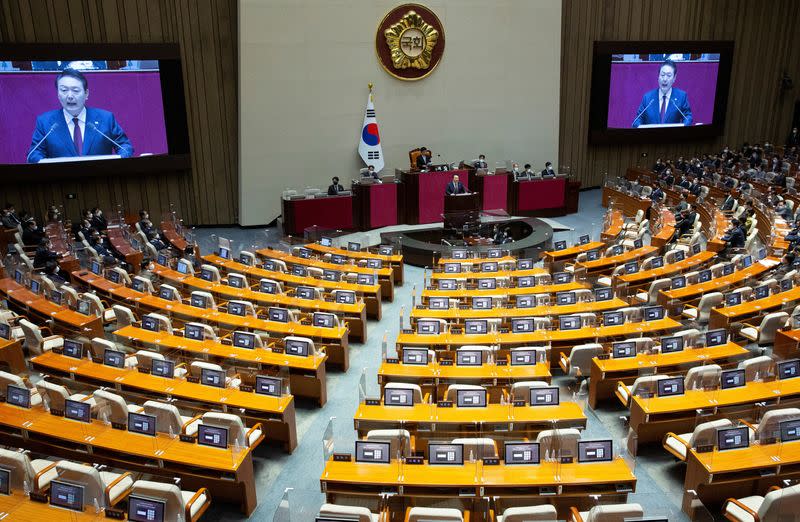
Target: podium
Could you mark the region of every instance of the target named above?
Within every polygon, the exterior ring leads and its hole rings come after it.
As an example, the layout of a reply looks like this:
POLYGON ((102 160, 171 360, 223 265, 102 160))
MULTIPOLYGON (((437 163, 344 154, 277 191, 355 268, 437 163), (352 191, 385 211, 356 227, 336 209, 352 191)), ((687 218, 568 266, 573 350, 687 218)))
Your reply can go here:
POLYGON ((370 230, 399 224, 398 213, 399 208, 398 201, 398 184, 393 182, 384 184, 366 183, 354 184, 356 226, 360 230, 370 230))
POLYGON ((466 225, 468 226, 479 221, 481 202, 480 194, 476 192, 452 195, 445 195, 444 200, 444 210, 443 217, 445 229, 462 229, 466 225))

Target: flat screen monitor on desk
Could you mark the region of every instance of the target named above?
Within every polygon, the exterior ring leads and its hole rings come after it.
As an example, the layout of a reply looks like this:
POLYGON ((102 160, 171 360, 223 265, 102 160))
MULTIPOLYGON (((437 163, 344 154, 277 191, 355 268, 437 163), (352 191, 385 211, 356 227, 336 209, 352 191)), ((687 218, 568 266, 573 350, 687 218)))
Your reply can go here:
POLYGON ((554 273, 552 277, 554 284, 564 284, 572 282, 572 275, 568 272, 558 272, 554 273))
POLYGON ((527 288, 535 286, 535 278, 532 276, 517 277, 517 287, 522 288, 527 288))
POLYGON ((91 404, 70 399, 65 399, 65 405, 64 416, 68 419, 87 423, 91 423, 91 404))
POLYGON ((403 364, 414 365, 428 365, 428 348, 409 348, 411 347, 403 349, 403 364))
POLYGON ((800 376, 800 359, 793 359, 791 360, 784 361, 777 363, 777 375, 779 380, 783 380, 795 378, 800 376))
POLYGON ((682 336, 671 336, 667 337, 661 337, 661 352, 662 354, 678 352, 682 351, 684 347, 684 340, 682 336))
POLYGON ((463 249, 452 250, 451 256, 453 259, 457 259, 462 260, 467 259, 467 251, 463 249))
POLYGON ((492 298, 483 296, 473 296, 472 299, 472 309, 492 309, 492 298))
POLYGON ((514 441, 504 443, 504 463, 508 465, 539 464, 540 460, 539 451, 539 444, 535 442, 514 441))
POLYGON ((445 297, 430 297, 429 302, 429 309, 436 310, 445 310, 449 309, 449 298, 445 297))
POLYGON ((63 355, 73 358, 77 359, 81 359, 83 356, 83 343, 70 339, 65 339, 63 347, 63 355))
POLYGON ((754 291, 755 299, 762 299, 768 297, 770 294, 770 289, 769 285, 762 285, 755 288, 754 291))
POLYGON ((288 355, 292 355, 304 357, 308 356, 310 352, 310 346, 308 342, 303 340, 295 339, 290 339, 285 342, 285 351, 288 355))
POLYGON ((387 464, 391 461, 390 446, 390 442, 360 441, 355 441, 355 460, 359 463, 366 463, 387 464))
POLYGON ((257 375, 255 385, 255 393, 262 395, 277 397, 281 397, 282 382, 280 378, 260 375, 257 375))
POLYGON ((589 243, 590 241, 590 236, 588 235, 581 235, 579 238, 579 245, 584 245, 589 243))
POLYGON ((52 480, 50 483, 50 505, 75 511, 84 511, 84 486, 72 484, 59 480, 52 480))
POLYGON ((639 270, 639 266, 637 262, 636 261, 632 261, 624 264, 624 270, 626 274, 630 274, 637 273, 639 270))
POLYGON ((557 292, 556 295, 556 301, 558 305, 568 305, 575 304, 577 300, 576 293, 574 292, 557 292))
POLYGON ((623 246, 621 245, 614 245, 612 249, 612 256, 616 256, 621 255, 624 251, 623 246))
POLYGON ((83 315, 87 315, 87 316, 91 314, 91 302, 87 299, 82 298, 78 300, 77 307, 77 312, 83 315))
POLYGON ((686 277, 684 276, 676 276, 678 277, 673 277, 671 280, 671 284, 670 288, 673 289, 680 289, 685 287, 686 285, 686 277))
POLYGON ((29 389, 25 387, 8 384, 6 391, 6 399, 7 403, 16 406, 23 408, 30 408, 31 404, 31 394, 29 389))
POLYGON ((5 495, 10 495, 10 487, 11 471, 7 469, 0 468, 0 494, 5 495))
POLYGON ((741 387, 745 385, 745 369, 732 369, 730 370, 722 371, 720 378, 720 389, 728 389, 741 387))
POLYGON ((227 312, 232 315, 243 317, 247 315, 247 308, 246 303, 242 302, 232 301, 228 301, 227 312))
POLYGON ((529 258, 525 258, 523 259, 519 259, 517 262, 517 270, 529 270, 533 268, 533 263, 534 265, 533 259, 529 258))
POLYGON ((151 436, 156 436, 156 416, 139 413, 129 412, 128 415, 128 431, 135 433, 151 436))
POLYGON ((11 339, 11 328, 8 324, 4 323, 0 323, 0 339, 9 340, 11 339))
POLYGON ((302 265, 296 264, 292 266, 291 270, 291 274, 295 276, 302 277, 306 277, 308 276, 308 272, 307 267, 306 267, 302 265))
POLYGON ((105 348, 103 356, 103 365, 118 368, 123 368, 125 364, 125 353, 116 350, 106 349, 105 348))
POLYGON ((375 277, 373 274, 357 274, 357 284, 364 285, 372 285, 376 284, 375 277))
POLYGON ((210 282, 212 282, 214 278, 214 274, 212 270, 206 268, 202 268, 200 274, 200 279, 210 282))
POLYGON ((289 319, 289 313, 288 309, 276 307, 268 307, 268 320, 278 322, 284 323, 288 323, 289 319))
POLYGON ((501 258, 503 254, 502 255, 502 250, 497 248, 492 248, 487 250, 487 257, 490 258, 501 258))
POLYGON ((791 419, 787 420, 781 421, 779 423, 780 438, 781 442, 790 442, 800 440, 800 419, 791 419))
MULTIPOLYGON (((240 263, 247 266, 252 266, 253 262, 253 261, 249 256, 240 253, 239 259, 239 263, 240 263)), ((266 265, 265 268, 266 270, 266 265)))
POLYGON ((477 281, 478 288, 483 290, 490 289, 496 289, 497 285, 496 279, 492 278, 482 278, 477 281))
POLYGON ((159 289, 159 297, 162 299, 171 301, 174 300, 174 294, 173 289, 166 285, 162 285, 159 289))
POLYGON ((329 269, 323 269, 323 275, 322 279, 326 281, 336 282, 341 281, 342 273, 338 271, 329 269))
POLYGON ((302 247, 298 249, 298 253, 300 258, 307 259, 311 258, 312 252, 312 251, 307 248, 302 247))
POLYGON ((298 298, 308 300, 313 300, 315 297, 315 290, 313 287, 303 286, 297 286, 295 289, 295 294, 298 298))
POLYGON ((753 261, 752 256, 750 255, 746 255, 742 260, 742 266, 743 268, 747 268, 751 266, 753 261))
POLYGON ((482 352, 479 350, 469 350, 461 349, 456 351, 456 366, 481 366, 482 362, 482 352))
POLYGON ((727 341, 727 331, 724 329, 717 329, 706 332, 706 346, 709 347, 717 346, 725 344, 727 341))
POLYGON ((213 426, 202 424, 198 425, 198 444, 206 446, 214 447, 223 449, 227 449, 228 443, 228 428, 213 426))
POLYGON ((477 390, 468 390, 458 389, 456 395, 456 403, 457 407, 486 407, 487 403, 487 393, 485 389, 477 390))
POLYGON ((717 429, 717 449, 720 451, 745 448, 749 447, 749 429, 746 425, 742 427, 717 429))
POLYGON ((429 464, 434 465, 462 465, 464 461, 463 449, 464 451, 463 444, 441 443, 429 443, 428 448, 429 464))
POLYGON ((645 321, 654 321, 663 319, 665 315, 665 311, 663 307, 659 306, 644 307, 643 313, 645 321))
POLYGON ((546 387, 534 387, 530 388, 529 402, 531 406, 555 406, 559 405, 560 401, 559 388, 555 386, 550 386, 546 387))
POLYGON ((684 394, 684 379, 683 376, 664 378, 657 381, 657 395, 660 397, 670 397, 684 394))
POLYGON ((190 265, 188 261, 181 259, 179 259, 177 265, 177 271, 182 274, 186 275, 190 273, 190 265))
POLYGON ((166 501, 162 500, 149 498, 143 496, 133 495, 128 496, 128 521, 133 522, 165 522, 166 501))
POLYGON ((731 292, 725 296, 725 306, 729 306, 728 307, 740 305, 742 301, 742 296, 741 292, 731 292))
POLYGON ((347 250, 349 251, 356 252, 361 250, 361 244, 357 242, 348 242, 347 246, 347 250))
POLYGON ((251 349, 255 349, 255 334, 249 332, 245 332, 235 331, 233 334, 233 346, 238 348, 251 349))
POLYGON ((336 317, 333 313, 317 312, 312 313, 312 325, 316 327, 325 328, 334 328, 336 324, 336 317))
POLYGON ((464 329, 465 334, 486 334, 488 331, 488 321, 485 319, 470 319, 465 320, 464 329))
POLYGON ((225 388, 225 372, 221 370, 212 369, 208 368, 202 368, 201 373, 200 382, 205 385, 220 388, 225 388))
POLYGON ((514 318, 511 323, 513 333, 519 333, 532 332, 534 329, 534 318, 514 318))
POLYGON ((653 257, 651 261, 651 269, 655 269, 660 268, 664 266, 664 258, 660 256, 656 256, 658 257, 653 257))
POLYGON ((324 236, 320 238, 320 245, 327 247, 331 247, 332 245, 332 239, 329 237, 324 236))
POLYGON ((591 441, 578 441, 578 463, 599 462, 609 462, 613 460, 613 446, 611 440, 595 440, 591 441))
POLYGON ((586 260, 589 261, 594 261, 599 259, 600 258, 600 254, 599 250, 594 249, 596 250, 591 250, 586 253, 586 260))
POLYGON ((619 311, 613 311, 609 312, 603 312, 603 326, 615 326, 620 325, 624 323, 624 316, 623 312, 619 311))
POLYGON ((636 343, 632 341, 623 341, 619 342, 613 343, 612 348, 612 355, 614 359, 627 358, 635 357, 637 353, 636 348, 636 343))
POLYGON ((498 263, 493 261, 491 262, 485 262, 481 264, 481 271, 484 272, 497 272, 498 270, 498 263))
POLYGON ((414 402, 414 390, 408 389, 384 388, 384 405, 389 406, 413 406, 414 402))
POLYGON ((354 291, 348 290, 341 290, 336 292, 336 302, 340 304, 355 304, 356 300, 356 295, 354 291))
POLYGON ((457 289, 458 284, 456 279, 440 279, 438 282, 438 288, 441 290, 453 290, 457 289))
POLYGON ((431 320, 419 320, 417 324, 417 334, 438 335, 440 332, 440 322, 431 320))
MULTIPOLYGON (((90 271, 96 275, 100 275, 102 271, 102 268, 100 262, 96 260, 91 260, 90 263, 90 271)), ((179 266, 179 272, 180 270, 180 264, 179 266)), ((184 273, 186 272, 181 272, 184 273)))
POLYGON ((339 265, 343 265, 347 263, 347 258, 344 256, 340 254, 332 254, 330 259, 331 263, 339 265))
POLYGON ((535 307, 536 303, 534 296, 530 295, 522 295, 516 297, 515 303, 517 308, 531 308, 535 307))
MULTIPOLYGON (((193 324, 187 323, 184 327, 184 337, 188 339, 202 341, 204 338, 204 330, 202 325, 197 324, 193 324)), ((230 309, 230 303, 229 306, 230 309)))
POLYGON ((537 352, 534 350, 518 349, 510 351, 510 363, 512 366, 531 365, 536 364, 537 352))
MULTIPOLYGON (((55 304, 61 306, 63 301, 63 292, 56 290, 54 290, 50 292, 50 300, 55 304)), ((112 272, 115 273, 117 272, 112 272)))
POLYGON ((172 378, 174 375, 174 362, 169 360, 162 360, 154 359, 152 362, 151 371, 151 375, 163 377, 168 378, 172 378))
POLYGON ((790 291, 793 287, 793 280, 789 278, 780 281, 780 288, 782 292, 790 291))
POLYGON ((726 263, 722 268, 721 272, 722 276, 726 276, 731 274, 735 271, 735 267, 733 263, 726 263))
POLYGON ((229 250, 227 248, 221 247, 220 248, 219 253, 219 257, 221 257, 224 259, 231 259, 231 255, 229 250))
POLYGON ((448 263, 444 263, 444 273, 460 273, 461 271, 461 263, 454 262, 450 262, 448 263))
POLYGON ((613 298, 613 288, 599 288, 595 290, 595 301, 607 301, 613 298))
POLYGON ((711 271, 708 269, 704 269, 706 270, 701 270, 698 275, 698 282, 702 283, 710 281, 713 277, 711 271))
POLYGON ((565 250, 567 247, 567 242, 562 240, 563 241, 555 241, 554 244, 554 250, 556 251, 565 250))
POLYGON ((263 293, 274 294, 279 293, 279 287, 277 283, 273 281, 261 280, 259 286, 259 291, 263 293))
POLYGON ((577 315, 570 315, 566 316, 559 316, 559 330, 575 330, 580 329, 581 325, 581 317, 577 315))
POLYGON ((112 283, 119 284, 120 282, 120 275, 117 271, 113 270, 112 270, 107 273, 108 278, 112 283))

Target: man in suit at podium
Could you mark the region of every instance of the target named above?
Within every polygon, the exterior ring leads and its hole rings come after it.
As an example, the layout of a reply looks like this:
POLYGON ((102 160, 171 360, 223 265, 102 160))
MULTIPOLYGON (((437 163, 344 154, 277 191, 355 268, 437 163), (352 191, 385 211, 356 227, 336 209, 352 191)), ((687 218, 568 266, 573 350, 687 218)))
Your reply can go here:
POLYGON ((488 164, 485 160, 485 155, 481 154, 480 153, 478 161, 477 160, 474 164, 475 169, 486 169, 488 168, 488 164))
POLYGON ((464 186, 459 180, 459 176, 456 174, 452 176, 452 181, 447 184, 446 190, 446 194, 449 195, 463 194, 467 193, 467 192, 464 186))
POLYGON ((637 110, 637 115, 631 126, 636 128, 644 124, 674 124, 678 123, 688 126, 692 124, 692 115, 687 93, 680 89, 673 87, 677 73, 677 66, 672 60, 666 59, 662 64, 659 71, 658 88, 652 90, 645 93, 637 110))
POLYGON ((420 153, 416 159, 416 164, 417 168, 421 170, 425 170, 429 169, 431 164, 431 160, 430 156, 426 147, 420 147, 420 153))
POLYGON ((36 163, 45 158, 55 158, 118 154, 123 158, 132 157, 133 147, 125 133, 111 112, 102 109, 85 107, 89 94, 87 78, 80 72, 73 69, 65 69, 57 75, 55 84, 58 98, 62 108, 46 112, 37 117, 31 144, 26 160, 30 163, 36 163))

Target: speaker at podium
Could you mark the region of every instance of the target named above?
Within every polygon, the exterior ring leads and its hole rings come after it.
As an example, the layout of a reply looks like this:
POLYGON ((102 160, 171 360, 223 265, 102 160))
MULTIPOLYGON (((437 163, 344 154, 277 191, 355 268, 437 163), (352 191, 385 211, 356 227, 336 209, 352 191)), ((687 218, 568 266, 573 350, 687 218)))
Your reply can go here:
POLYGON ((444 204, 443 220, 445 229, 463 229, 464 225, 470 226, 479 224, 481 203, 480 198, 480 194, 476 192, 468 192, 459 194, 445 195, 444 204))

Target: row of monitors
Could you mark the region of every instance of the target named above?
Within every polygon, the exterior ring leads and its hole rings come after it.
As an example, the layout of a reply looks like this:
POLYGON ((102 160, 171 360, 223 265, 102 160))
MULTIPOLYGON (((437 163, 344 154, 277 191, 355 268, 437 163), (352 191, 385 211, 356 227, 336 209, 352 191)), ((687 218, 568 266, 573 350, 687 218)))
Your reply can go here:
MULTIPOLYGON (((405 347, 402 352, 402 363, 408 365, 419 365, 424 366, 429 364, 429 356, 427 348, 421 348, 405 347)), ((455 364, 458 366, 481 366, 484 352, 480 350, 460 349, 455 352, 455 364)), ((534 349, 517 349, 510 352, 509 357, 510 364, 513 366, 536 365, 537 361, 537 351, 534 349)))
MULTIPOLYGON (((567 241, 555 241, 553 245, 555 251, 565 250, 567 247, 567 241)), ((590 240, 590 235, 581 235, 578 241, 578 245, 584 245, 590 243, 591 239, 590 240)))
MULTIPOLYGON (((355 291, 347 290, 338 290, 335 297, 335 301, 340 304, 356 304, 356 295, 355 291)), ((316 294, 316 288, 308 286, 297 286, 295 289, 295 296, 301 299, 312 300, 317 299, 316 294)), ((276 282, 272 281, 262 280, 259 285, 259 291, 263 293, 274 294, 280 294, 280 287, 276 282)), ((173 288, 168 285, 162 285, 159 289, 159 297, 171 301, 181 298, 175 292, 173 288)), ((138 292, 146 292, 145 282, 138 278, 133 278, 131 287, 138 292)), ((203 308, 207 308, 208 304, 203 297, 194 295, 191 301, 192 306, 203 308)), ((244 280, 235 277, 228 280, 229 286, 241 289, 246 284, 244 280)), ((233 313, 239 315, 245 315, 243 310, 239 313, 229 310, 229 313, 233 313)), ((368 274, 361 274, 371 278, 372 276, 368 274)), ((110 272, 109 275, 117 273, 115 272, 110 272)))
MULTIPOLYGON (((462 273, 462 264, 458 262, 447 262, 443 264, 443 273, 462 273)), ((530 257, 516 260, 516 270, 529 270, 533 268, 535 262, 530 257)), ((488 261, 480 263, 480 272, 497 272, 499 269, 499 265, 497 261, 488 261)))
MULTIPOLYGON (((742 427, 724 428, 717 429, 717 449, 721 451, 746 448, 750 445, 750 429, 747 425, 742 427)), ((800 419, 788 419, 778 422, 778 437, 775 438, 783 442, 791 442, 800 440, 800 419)))
MULTIPOLYGON (((469 259, 470 251, 466 249, 452 249, 450 256, 453 259, 464 260, 469 259)), ((491 248, 486 251, 486 257, 492 259, 503 258, 503 250, 498 248, 491 248)))
MULTIPOLYGON (((389 256, 393 255, 394 251, 392 246, 388 245, 378 245, 378 254, 380 255, 389 256)), ((361 251, 361 244, 357 242, 348 242, 346 251, 357 252, 361 251)), ((333 247, 333 242, 332 238, 324 236, 320 238, 319 244, 325 247, 333 247)))
MULTIPOLYGON (((21 285, 28 287, 32 293, 39 295, 42 291, 41 281, 35 277, 27 278, 24 272, 20 269, 16 269, 14 277, 16 282, 21 285)), ((92 302, 84 298, 79 298, 76 304, 75 310, 82 315, 91 315, 92 302)), ((64 296, 64 292, 59 290, 52 290, 47 294, 47 299, 58 306, 62 306, 65 301, 64 296)))
MULTIPOLYGON (((481 310, 490 309, 494 306, 492 297, 484 296, 471 296, 471 308, 475 310, 481 310)), ((445 310, 450 308, 450 298, 446 297, 433 296, 428 298, 428 309, 435 310, 445 310)), ((569 305, 577 303, 577 293, 573 291, 556 293, 556 301, 557 305, 569 305)), ((520 295, 515 298, 515 308, 532 308, 536 306, 536 300, 534 295, 520 295)), ((608 287, 594 289, 595 301, 607 301, 613 299, 614 295, 613 289, 608 287)))
MULTIPOLYGON (((535 276, 520 276, 515 279, 517 288, 531 288, 537 286, 535 276)), ((573 274, 566 272, 559 272, 552 274, 552 284, 566 284, 573 281, 573 274)), ((445 278, 437 280, 438 290, 457 290, 459 282, 457 279, 448 279, 445 278)), ((481 290, 493 289, 497 288, 497 278, 479 278, 476 282, 477 288, 481 290)))
MULTIPOLYGON (((541 463, 540 446, 538 442, 508 441, 503 444, 503 462, 507 465, 535 465, 541 463)), ((464 455, 464 445, 459 443, 439 443, 429 442, 428 447, 428 465, 463 465, 465 457, 470 458, 464 455)), ((578 441, 578 452, 577 459, 579 463, 608 462, 613 461, 613 441, 609 439, 599 440, 578 441)), ((355 441, 355 461, 361 463, 387 464, 391 463, 390 442, 355 441)))
MULTIPOLYGON (((488 406, 487 389, 460 389, 456 391, 456 398, 455 405, 460 408, 484 408, 488 406)), ((559 388, 555 386, 544 386, 540 387, 532 387, 529 391, 529 404, 532 406, 558 406, 560 403, 560 397, 559 388)), ((414 390, 410 389, 384 388, 384 395, 383 400, 385 406, 405 406, 409 407, 414 405, 414 390)))
MULTIPOLYGON (((657 396, 662 397, 678 396, 685 394, 684 383, 684 378, 681 376, 661 379, 657 381, 657 396)), ((720 389, 724 390, 746 386, 745 369, 732 369, 721 372, 720 381, 720 389)), ((777 363, 777 379, 782 380, 792 379, 800 376, 800 359, 794 359, 777 363)))

